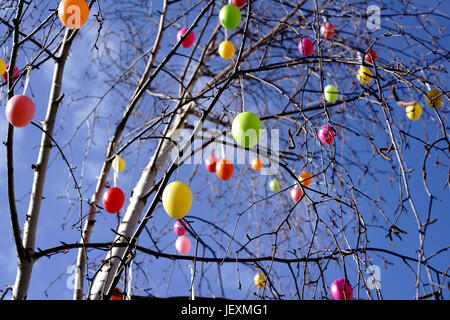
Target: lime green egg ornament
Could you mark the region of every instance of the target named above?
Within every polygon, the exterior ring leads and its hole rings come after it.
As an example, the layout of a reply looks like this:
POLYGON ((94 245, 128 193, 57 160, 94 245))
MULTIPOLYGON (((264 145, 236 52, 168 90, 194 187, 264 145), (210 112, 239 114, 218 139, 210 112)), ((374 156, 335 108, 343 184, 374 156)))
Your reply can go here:
POLYGON ((241 14, 240 9, 236 6, 232 4, 227 4, 229 5, 226 5, 220 10, 219 17, 220 24, 225 28, 229 30, 233 30, 233 29, 237 28, 240 23, 241 19, 241 14))
POLYGON ((259 117, 254 114, 250 112, 242 112, 233 120, 232 127, 232 133, 233 137, 237 144, 243 147, 248 148, 252 147, 258 143, 260 135, 260 130, 262 129, 262 125, 259 117))
POLYGON ((339 94, 338 90, 335 86, 331 85, 327 85, 324 89, 324 93, 325 99, 327 102, 334 103, 337 99, 339 94))

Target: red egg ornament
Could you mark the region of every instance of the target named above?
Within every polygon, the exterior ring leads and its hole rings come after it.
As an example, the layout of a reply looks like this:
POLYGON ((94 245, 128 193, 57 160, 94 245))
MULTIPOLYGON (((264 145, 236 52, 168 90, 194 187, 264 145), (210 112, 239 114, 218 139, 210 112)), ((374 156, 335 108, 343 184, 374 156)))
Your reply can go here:
MULTIPOLYGON (((184 48, 188 48, 192 46, 195 40, 195 36, 193 32, 191 31, 187 37, 185 38, 181 44, 182 47, 184 48)), ((181 39, 188 30, 188 28, 183 28, 179 30, 177 34, 177 41, 180 41, 181 39)))
POLYGON ((177 220, 174 225, 174 231, 177 236, 182 236, 186 234, 187 230, 186 228, 187 226, 186 222, 179 220, 177 220))
POLYGON ((334 300, 352 300, 353 291, 352 287, 348 281, 346 282, 344 278, 339 278, 332 282, 330 289, 331 295, 334 300))
POLYGON ((30 123, 33 119, 35 114, 35 106, 33 101, 28 97, 24 95, 15 95, 8 101, 6 107, 5 111, 7 119, 12 126, 19 127, 24 127, 30 123))
POLYGON ((301 198, 303 194, 303 190, 299 187, 295 187, 290 191, 290 196, 291 198, 294 202, 298 202, 301 198))
POLYGON ((115 187, 110 187, 112 188, 107 189, 103 195, 103 196, 102 200, 104 209, 108 212, 112 214, 118 213, 124 204, 125 198, 123 191, 119 188, 115 187))
POLYGON ((307 38, 305 38, 300 40, 298 45, 298 49, 301 54, 306 57, 309 56, 311 56, 314 50, 314 46, 312 41, 309 39, 307 38))
POLYGON ((374 50, 370 49, 366 55, 365 53, 364 60, 371 64, 373 64, 373 62, 376 62, 377 58, 377 54, 374 50), (373 61, 372 59, 373 57, 373 61))
POLYGON ((335 28, 334 24, 327 22, 323 24, 322 24, 320 28, 320 32, 323 38, 330 39, 334 36, 335 32, 335 28))
POLYGON ((233 4, 238 7, 240 8, 244 6, 246 4, 246 0, 232 0, 232 4, 233 4))
MULTIPOLYGON (((16 66, 15 65, 13 73, 13 77, 14 81, 16 81, 20 74, 20 71, 18 67, 16 66)), ((9 64, 6 65, 6 70, 3 74, 3 78, 6 83, 8 81, 9 65, 9 64)))
POLYGON ((333 143, 336 132, 328 125, 323 125, 318 131, 318 137, 320 141, 324 144, 329 145, 333 143))
POLYGON ((212 173, 216 172, 216 165, 218 161, 218 159, 214 156, 210 155, 205 161, 205 167, 207 170, 207 171, 212 173))

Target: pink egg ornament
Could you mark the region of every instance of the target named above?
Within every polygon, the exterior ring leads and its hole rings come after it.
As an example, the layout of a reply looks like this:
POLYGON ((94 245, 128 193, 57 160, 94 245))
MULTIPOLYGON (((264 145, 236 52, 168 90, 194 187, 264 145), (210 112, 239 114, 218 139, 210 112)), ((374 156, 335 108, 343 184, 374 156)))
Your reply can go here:
POLYGON ((183 221, 179 220, 177 220, 174 225, 174 231, 177 236, 181 236, 185 235, 187 231, 186 226, 187 228, 187 224, 183 221))
POLYGON ((178 237, 175 243, 176 250, 181 254, 185 254, 190 250, 191 246, 191 242, 189 238, 187 236, 183 235, 178 237))
POLYGON ((35 106, 33 101, 28 97, 24 95, 15 95, 8 101, 5 109, 6 117, 10 124, 16 127, 24 127, 30 123, 33 119, 35 114, 35 106))
MULTIPOLYGON (((16 81, 20 74, 20 71, 18 67, 16 66, 15 65, 13 75, 14 81, 16 81)), ((8 82, 9 65, 9 64, 6 65, 6 70, 3 75, 3 78, 5 82, 8 82)))
POLYGON ((207 170, 207 171, 212 173, 216 172, 216 165, 218 161, 218 159, 214 156, 210 155, 205 161, 205 167, 207 170))
POLYGON ((306 57, 309 56, 311 56, 314 50, 314 46, 312 41, 310 39, 306 38, 300 40, 298 46, 299 53, 306 57))
POLYGON ((322 24, 320 28, 320 32, 323 38, 330 39, 334 36, 335 32, 335 28, 334 24, 327 22, 323 24, 322 24))
POLYGON ((320 141, 324 144, 329 145, 333 143, 336 132, 328 125, 324 125, 319 129, 317 134, 320 141))
POLYGON ((331 285, 330 290, 331 295, 334 300, 352 300, 353 291, 352 287, 348 281, 346 282, 344 278, 339 278, 334 281, 331 285))
MULTIPOLYGON (((181 44, 182 47, 184 48, 188 48, 192 46, 195 40, 195 36, 193 32, 191 31, 187 37, 185 38, 181 44)), ((180 41, 181 39, 188 30, 188 28, 183 28, 179 30, 177 34, 177 41, 180 41)))
POLYGON ((290 199, 291 197, 292 201, 297 202, 300 200, 303 194, 303 190, 299 187, 294 187, 290 192, 290 199))

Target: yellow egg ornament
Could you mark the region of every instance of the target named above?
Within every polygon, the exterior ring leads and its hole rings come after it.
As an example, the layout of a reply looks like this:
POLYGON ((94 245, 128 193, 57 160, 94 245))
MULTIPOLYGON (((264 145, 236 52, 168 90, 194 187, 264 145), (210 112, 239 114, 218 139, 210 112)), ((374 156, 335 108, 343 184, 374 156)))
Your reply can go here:
POLYGON ((441 106, 442 102, 442 97, 441 93, 438 90, 432 89, 427 92, 426 100, 426 104, 430 107, 434 108, 438 108, 441 106))
POLYGON ((6 71, 6 64, 4 60, 0 58, 0 75, 3 75, 6 71))
POLYGON ((407 117, 411 120, 415 121, 419 119, 421 117, 422 113, 422 107, 417 103, 415 103, 415 104, 407 106, 405 110, 407 117))
POLYGON ((193 197, 192 192, 188 185, 180 181, 174 181, 166 186, 163 192, 162 196, 162 200, 163 206, 167 214, 171 217, 175 219, 181 219, 187 214, 191 207, 193 201, 193 197))
POLYGON ((113 161, 112 166, 113 168, 116 172, 120 172, 124 170, 125 166, 125 160, 119 156, 117 154, 113 161))
POLYGON ((218 50, 220 57, 221 57, 226 60, 228 60, 232 58, 234 56, 235 52, 235 48, 232 42, 228 41, 224 41, 220 43, 218 50))
POLYGON ((256 287, 260 289, 264 288, 267 278, 264 274, 260 273, 257 273, 254 278, 254 283, 256 287))
POLYGON ((357 73, 357 77, 358 81, 362 84, 369 84, 372 80, 372 73, 369 69, 365 67, 361 67, 358 71, 357 73))

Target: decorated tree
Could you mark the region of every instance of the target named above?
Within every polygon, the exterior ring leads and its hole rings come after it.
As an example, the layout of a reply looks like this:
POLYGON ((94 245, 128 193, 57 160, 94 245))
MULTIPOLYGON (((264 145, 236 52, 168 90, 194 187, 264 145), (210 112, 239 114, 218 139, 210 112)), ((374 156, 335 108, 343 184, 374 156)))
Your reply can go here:
POLYGON ((98 1, 72 0, 36 2, 19 0, 1 2, 2 54, 0 69, 4 79, 2 88, 4 155, 2 194, 2 248, 6 248, 2 264, 14 265, 1 277, 2 297, 23 298, 124 299, 170 297, 213 297, 252 299, 442 299, 446 297, 449 239, 447 235, 449 173, 448 104, 448 4, 444 1, 380 1, 376 6, 367 1, 98 1))

